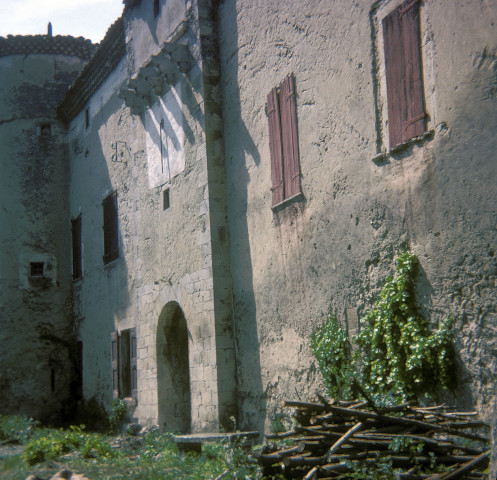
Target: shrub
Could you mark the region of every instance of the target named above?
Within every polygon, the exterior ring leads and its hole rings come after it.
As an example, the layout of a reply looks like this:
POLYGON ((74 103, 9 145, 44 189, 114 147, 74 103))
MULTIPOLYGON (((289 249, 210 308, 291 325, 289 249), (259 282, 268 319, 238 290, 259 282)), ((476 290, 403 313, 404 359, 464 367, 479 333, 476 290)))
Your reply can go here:
POLYGON ((401 392, 401 399, 412 398, 426 394, 434 394, 437 387, 452 388, 454 365, 451 338, 452 321, 449 317, 436 332, 431 331, 427 321, 418 314, 415 304, 414 291, 414 282, 416 271, 417 257, 408 252, 402 252, 398 257, 396 263, 397 276, 386 278, 385 284, 373 308, 369 310, 361 320, 361 333, 351 341, 358 347, 351 356, 351 346, 344 330, 333 315, 329 315, 324 324, 311 338, 311 345, 329 394, 347 400, 354 394, 354 386, 373 395, 401 392))
POLYGON ((24 443, 33 435, 34 429, 38 423, 32 419, 21 415, 6 416, 0 415, 0 441, 4 443, 24 443))

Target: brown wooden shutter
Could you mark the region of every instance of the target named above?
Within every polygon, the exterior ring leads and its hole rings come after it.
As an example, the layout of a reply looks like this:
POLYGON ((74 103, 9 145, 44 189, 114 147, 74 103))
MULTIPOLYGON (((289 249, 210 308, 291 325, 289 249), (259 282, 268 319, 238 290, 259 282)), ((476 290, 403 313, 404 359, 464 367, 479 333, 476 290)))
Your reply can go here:
POLYGON ((285 198, 290 198, 300 193, 300 178, 299 157, 298 140, 297 119, 294 74, 289 74, 280 85, 280 102, 281 126, 283 150, 284 192, 285 198))
POLYGON ((404 141, 422 134, 425 129, 425 119, 422 72, 421 46, 420 35, 419 4, 417 0, 408 2, 402 6, 400 13, 403 37, 404 57, 406 73, 405 72, 406 84, 406 116, 404 120, 402 136, 404 141))
POLYGON ((280 115, 280 112, 277 89, 273 88, 267 97, 267 112, 269 127, 270 153, 271 160, 272 200, 272 204, 276 205, 282 202, 285 197, 283 179, 283 160, 280 115))
POLYGON ((82 268, 81 227, 81 215, 80 215, 72 221, 72 245, 73 275, 73 279, 78 279, 82 277, 82 268))
POLYGON ((137 342, 136 329, 134 328, 130 330, 130 359, 131 381, 131 396, 136 399, 138 398, 137 389, 137 342))
POLYGON ((420 43, 419 18, 419 5, 418 0, 409 0, 391 12, 383 21, 383 31, 386 75, 390 149, 424 132, 425 120, 420 43))
POLYGON ((111 332, 111 351, 112 373, 112 380, 113 398, 115 399, 119 398, 119 339, 118 332, 111 332))
POLYGON ((389 132, 389 143, 391 149, 402 142, 402 120, 405 101, 404 89, 404 54, 402 46, 402 39, 399 7, 383 19, 383 27, 384 49, 386 75, 388 114, 389 132))
POLYGON ((104 254, 103 259, 105 264, 119 257, 118 238, 118 228, 117 205, 117 192, 114 193, 105 198, 103 202, 103 212, 104 224, 103 228, 104 232, 104 254))

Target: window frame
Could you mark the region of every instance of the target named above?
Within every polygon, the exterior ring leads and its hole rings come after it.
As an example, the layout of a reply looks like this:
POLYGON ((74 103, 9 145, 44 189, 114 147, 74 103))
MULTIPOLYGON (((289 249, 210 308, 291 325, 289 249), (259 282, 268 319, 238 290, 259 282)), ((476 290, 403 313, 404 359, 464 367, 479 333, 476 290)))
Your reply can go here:
POLYGON ((104 198, 102 202, 103 218, 103 234, 104 246, 103 263, 106 265, 112 262, 120 257, 119 244, 118 208, 117 199, 117 191, 115 191, 104 198))
POLYGON ((301 193, 299 146, 298 141, 298 129, 295 78, 294 73, 289 73, 280 84, 272 89, 267 96, 266 111, 268 119, 271 168, 271 179, 272 205, 273 209, 285 204, 291 200, 300 197, 301 193))
POLYGON ((82 264, 82 217, 80 213, 79 215, 71 220, 72 251, 72 276, 73 280, 78 280, 82 278, 82 271, 83 273, 82 264))
POLYGON ((132 328, 111 332, 111 353, 112 383, 113 399, 124 398, 131 398, 138 399, 137 378, 137 341, 136 328, 132 328))

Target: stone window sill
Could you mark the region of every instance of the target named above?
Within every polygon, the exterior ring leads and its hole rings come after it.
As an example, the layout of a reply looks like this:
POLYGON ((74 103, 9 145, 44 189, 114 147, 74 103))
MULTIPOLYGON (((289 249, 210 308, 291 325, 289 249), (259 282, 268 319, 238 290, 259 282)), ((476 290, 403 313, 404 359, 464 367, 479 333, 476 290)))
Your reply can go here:
POLYGON ((391 149, 387 152, 381 152, 373 157, 372 161, 377 164, 381 164, 385 162, 388 158, 396 155, 404 151, 409 147, 415 144, 421 144, 428 140, 432 140, 436 131, 432 129, 424 132, 423 134, 408 140, 398 145, 391 149))

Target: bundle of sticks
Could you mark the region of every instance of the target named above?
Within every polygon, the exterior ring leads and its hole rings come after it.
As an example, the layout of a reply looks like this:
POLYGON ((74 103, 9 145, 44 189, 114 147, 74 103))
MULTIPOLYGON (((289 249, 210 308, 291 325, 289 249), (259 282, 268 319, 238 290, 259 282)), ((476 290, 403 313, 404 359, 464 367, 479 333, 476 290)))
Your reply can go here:
POLYGON ((367 472, 385 465, 397 480, 448 480, 457 479, 480 480, 489 477, 484 471, 488 468, 490 453, 488 449, 488 426, 476 418, 477 412, 457 412, 442 405, 429 407, 417 406, 412 402, 385 408, 376 407, 370 401, 334 402, 319 396, 319 402, 286 401, 284 406, 294 408, 295 425, 291 431, 266 435, 268 443, 257 456, 265 478, 279 476, 309 480, 326 479, 368 478, 367 472))

